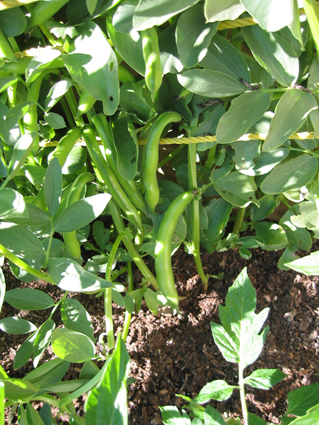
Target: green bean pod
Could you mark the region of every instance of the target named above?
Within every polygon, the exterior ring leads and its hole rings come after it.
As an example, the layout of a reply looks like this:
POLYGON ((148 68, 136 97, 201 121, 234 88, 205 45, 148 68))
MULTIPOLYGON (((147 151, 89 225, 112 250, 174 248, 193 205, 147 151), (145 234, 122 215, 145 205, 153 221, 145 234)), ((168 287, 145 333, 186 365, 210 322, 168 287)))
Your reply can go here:
POLYGON ((86 113, 93 107, 96 102, 97 99, 96 99, 92 96, 86 91, 84 91, 80 96, 78 106, 78 111, 76 117, 77 118, 86 113))
POLYGON ((52 17, 70 0, 51 0, 49 1, 39 1, 32 9, 31 13, 31 17, 27 29, 29 29, 37 25, 39 25, 45 22, 52 17))
MULTIPOLYGON (((76 178, 72 184, 67 200, 66 207, 71 204, 79 200, 82 192, 86 184, 94 180, 94 176, 90 173, 87 172, 80 175, 76 178)), ((81 247, 76 235, 76 230, 71 232, 67 232, 63 233, 63 238, 67 248, 70 254, 80 262, 81 262, 81 247)))
POLYGON ((166 298, 170 306, 178 311, 178 306, 179 302, 178 295, 175 285, 171 262, 171 243, 172 237, 179 219, 186 207, 192 200, 196 194, 196 191, 188 191, 175 198, 165 213, 159 228, 156 241, 155 252, 155 267, 157 280, 160 290, 166 298))
POLYGON ((159 49, 158 36, 155 28, 154 27, 141 31, 142 42, 143 54, 145 65, 145 80, 147 88, 150 90, 151 94, 152 101, 154 101, 155 94, 159 89, 162 83, 162 70, 160 58, 160 53, 159 49))
POLYGON ((159 200, 159 189, 157 179, 157 172, 159 153, 159 142, 162 132, 169 123, 180 121, 182 118, 178 112, 166 112, 159 116, 154 123, 149 135, 148 141, 145 148, 145 157, 143 171, 143 183, 145 191, 145 199, 152 212, 154 212, 159 200))
POLYGON ((75 144, 79 139, 81 137, 82 133, 81 129, 77 127, 73 127, 75 128, 70 129, 66 134, 59 142, 57 146, 52 155, 52 158, 55 157, 57 158, 61 167, 62 168, 68 156, 75 144))
POLYGON ((135 82, 136 80, 129 70, 122 65, 119 65, 118 68, 118 75, 119 81, 123 84, 129 82, 135 82))

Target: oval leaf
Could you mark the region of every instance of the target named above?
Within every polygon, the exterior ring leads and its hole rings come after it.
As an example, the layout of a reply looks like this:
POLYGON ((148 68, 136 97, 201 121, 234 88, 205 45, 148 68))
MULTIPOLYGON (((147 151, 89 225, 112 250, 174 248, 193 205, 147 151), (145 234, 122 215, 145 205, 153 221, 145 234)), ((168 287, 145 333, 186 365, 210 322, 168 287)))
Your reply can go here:
POLYGON ((24 319, 16 317, 8 317, 1 320, 0 321, 0 329, 5 332, 7 333, 14 334, 23 334, 31 332, 37 330, 36 326, 30 322, 24 319))
POLYGON ((87 311, 78 300, 74 299, 65 299, 61 307, 61 316, 64 326, 67 328, 84 334, 94 341, 95 341, 93 334, 93 329, 90 317, 87 311))
POLYGON ((93 343, 89 337, 81 333, 71 330, 63 328, 59 328, 53 331, 52 338, 52 349, 56 356, 64 360, 70 361, 76 363, 82 363, 90 359, 94 356, 95 352, 95 348, 93 343))
POLYGON ((13 307, 24 310, 37 310, 46 309, 54 306, 54 302, 50 296, 44 292, 40 290, 30 288, 26 288, 20 289, 18 288, 7 291, 5 295, 5 301, 12 305, 13 307))

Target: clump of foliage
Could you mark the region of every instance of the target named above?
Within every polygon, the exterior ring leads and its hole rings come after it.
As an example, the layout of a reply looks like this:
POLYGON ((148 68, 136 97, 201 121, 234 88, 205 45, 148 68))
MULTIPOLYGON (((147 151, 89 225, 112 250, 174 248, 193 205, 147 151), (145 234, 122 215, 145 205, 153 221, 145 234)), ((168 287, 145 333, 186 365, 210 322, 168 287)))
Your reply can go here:
POLYGON ((55 423, 50 414, 49 404, 69 413, 72 423, 99 423, 99 415, 111 415, 110 423, 127 423, 125 411, 119 400, 125 393, 128 360, 124 347, 132 313, 140 308, 143 299, 155 315, 160 305, 167 304, 177 311, 179 302, 171 266, 171 255, 182 245, 194 259, 205 290, 210 280, 201 263, 200 248, 210 252, 236 249, 248 260, 254 247, 269 250, 285 249, 277 266, 285 270, 291 267, 317 275, 318 267, 311 266, 317 255, 295 260, 300 251, 308 251, 319 234, 317 137, 319 133, 318 84, 319 69, 317 51, 319 44, 318 4, 313 0, 258 1, 252 0, 94 0, 5 0, 0 3, 0 252, 2 264, 7 260, 13 275, 27 283, 40 279, 58 286, 64 293, 59 301, 32 287, 6 290, 4 275, 0 273, 0 308, 6 302, 21 310, 52 309, 49 318, 39 327, 17 316, 0 319, 0 328, 3 332, 29 335, 17 352, 13 368, 20 368, 32 357, 35 369, 23 379, 10 378, 1 370, 0 398, 5 393, 7 407, 19 412, 19 423, 55 423), (105 331, 95 340, 89 315, 83 306, 68 295, 75 292, 90 293, 103 298, 105 309, 105 331), (126 309, 123 334, 115 340, 112 317, 112 301, 126 309), (75 414, 72 400, 89 391, 85 420, 75 414), (70 361, 83 364, 79 381, 62 381, 70 361), (50 344, 57 358, 41 365, 41 356, 50 344), (138 267, 143 276, 142 282, 133 282, 132 264, 138 267), (39 415, 31 406, 34 399, 46 402, 39 415), (52 316, 59 307, 63 326, 57 328, 52 316), (285 212, 273 221, 272 214, 279 205, 285 205, 285 212), (155 261, 155 275, 148 267, 145 256, 155 261), (127 272, 127 284, 119 283, 118 276, 127 272), (110 403, 103 405, 97 401, 106 394, 110 403), (103 347, 96 355, 97 342, 103 347), (163 148, 164 141, 174 148, 163 148))

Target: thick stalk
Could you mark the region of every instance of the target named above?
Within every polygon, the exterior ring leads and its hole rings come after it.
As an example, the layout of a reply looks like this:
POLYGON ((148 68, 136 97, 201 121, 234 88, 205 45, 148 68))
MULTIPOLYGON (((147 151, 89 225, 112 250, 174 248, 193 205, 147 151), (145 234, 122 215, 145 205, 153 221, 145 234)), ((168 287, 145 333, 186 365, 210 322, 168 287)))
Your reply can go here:
MULTIPOLYGON (((193 253, 194 259, 198 273, 204 285, 204 289, 207 290, 208 284, 208 278, 205 274, 202 264, 200 256, 200 226, 199 203, 199 199, 194 198, 190 205, 191 213, 191 225, 192 235, 193 253)), ((192 191, 197 189, 196 157, 196 144, 188 144, 188 167, 189 189, 192 191)))
POLYGON ((213 146, 212 146, 209 150, 207 159, 205 164, 205 168, 210 170, 212 167, 215 161, 215 156, 217 145, 217 144, 213 146))
POLYGON ((245 214, 246 209, 244 208, 239 208, 237 212, 237 213, 234 225, 233 232, 235 234, 239 234, 241 227, 242 227, 245 214))
MULTIPOLYGON (((124 323, 123 328, 122 338, 125 342, 128 335, 131 318, 132 314, 130 313, 126 310, 125 315, 124 323)), ((133 291, 133 277, 131 261, 127 263, 128 277, 128 288, 127 293, 129 293, 133 291)))

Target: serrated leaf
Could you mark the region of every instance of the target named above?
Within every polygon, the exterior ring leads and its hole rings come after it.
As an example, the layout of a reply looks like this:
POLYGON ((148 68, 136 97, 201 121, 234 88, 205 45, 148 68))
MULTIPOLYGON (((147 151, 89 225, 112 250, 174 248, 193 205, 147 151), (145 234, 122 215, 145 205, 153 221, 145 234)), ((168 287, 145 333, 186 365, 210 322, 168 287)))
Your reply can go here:
POLYGON ((180 412, 176 406, 159 406, 159 408, 161 412, 163 423, 166 425, 191 425, 192 423, 189 417, 183 409, 181 414, 180 412))
POLYGON ((5 332, 7 333, 14 334, 23 334, 32 332, 36 330, 37 330, 36 326, 32 323, 24 319, 17 317, 7 317, 5 318, 0 320, 0 329, 5 332))
POLYGON ((13 307, 24 310, 37 310, 46 309, 54 306, 54 302, 52 298, 47 294, 40 290, 29 288, 18 288, 7 291, 5 295, 5 301, 12 305, 13 307))
POLYGON ((313 384, 295 389, 294 391, 288 393, 287 397, 288 401, 288 409, 286 413, 287 415, 289 414, 299 416, 305 415, 308 410, 315 405, 319 403, 319 383, 313 383, 313 384))
POLYGON ((312 181, 318 169, 318 159, 311 155, 305 154, 279 165, 273 170, 270 173, 263 181, 260 186, 262 191, 267 194, 277 194, 293 190, 298 189, 312 181))
POLYGON ((48 266, 49 274, 53 280, 61 289, 72 292, 76 292, 97 291, 112 286, 112 283, 105 280, 96 275, 85 270, 77 263, 67 258, 54 258, 48 261, 48 266))
POLYGON ((81 333, 71 330, 64 328, 55 329, 52 335, 52 349, 56 356, 64 360, 76 363, 81 363, 91 359, 94 355, 95 351, 94 345, 91 339, 87 336, 81 333))
POLYGON ((240 16, 245 10, 244 6, 241 4, 240 0, 206 0, 205 5, 205 16, 207 21, 210 22, 229 20, 234 20, 240 16))
POLYGON ((310 112, 319 107, 314 97, 309 93, 296 89, 292 89, 285 92, 279 101, 276 108, 274 117, 271 122, 268 134, 263 145, 263 151, 269 151, 280 146, 295 132, 296 132, 305 120, 310 112))
POLYGON ((61 316, 64 326, 69 329, 82 333, 86 335, 95 342, 95 339, 93 335, 93 329, 90 317, 87 311, 78 300, 66 298, 63 302, 61 308, 61 316))
POLYGON ((215 409, 212 406, 208 405, 205 410, 204 417, 205 425, 227 425, 222 415, 215 409))
POLYGON ((126 401, 127 395, 126 382, 129 371, 129 357, 123 340, 120 336, 117 340, 116 346, 111 358, 99 383, 89 394, 85 404, 85 421, 86 425, 101 425, 101 418, 109 425, 126 425, 128 412, 126 401))
POLYGON ((242 367, 244 368, 255 361, 261 353, 267 334, 269 328, 265 328, 260 334, 260 331, 269 313, 269 309, 265 309, 256 315, 254 311, 256 307, 256 292, 251 283, 247 274, 247 270, 245 267, 229 289, 226 298, 226 305, 219 307, 221 325, 211 322, 211 328, 215 343, 216 343, 226 360, 237 363, 241 363, 242 367))
POLYGON ((260 119, 268 108, 270 103, 270 94, 260 91, 252 91, 241 95, 233 100, 229 109, 221 118, 217 127, 216 137, 218 143, 231 143, 236 141, 248 131, 248 129, 260 119))
POLYGON ((195 402, 201 404, 208 402, 212 399, 216 400, 221 401, 227 400, 233 393, 234 387, 227 384, 227 382, 223 380, 216 380, 207 384, 202 388, 200 392, 193 400, 195 402))
POLYGON ((244 379, 244 383, 258 389, 269 389, 282 380, 287 376, 286 374, 277 369, 258 369, 250 374, 249 376, 244 379))

